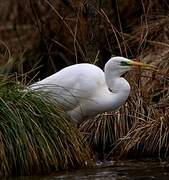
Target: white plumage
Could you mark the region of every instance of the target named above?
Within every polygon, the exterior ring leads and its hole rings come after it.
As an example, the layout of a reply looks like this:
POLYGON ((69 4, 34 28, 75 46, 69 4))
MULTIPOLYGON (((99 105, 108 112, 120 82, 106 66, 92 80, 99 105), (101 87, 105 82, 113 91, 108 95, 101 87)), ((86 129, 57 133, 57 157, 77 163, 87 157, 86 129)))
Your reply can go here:
POLYGON ((29 86, 28 88, 32 90, 38 90, 47 92, 49 97, 54 100, 56 100, 59 104, 63 105, 65 111, 78 123, 84 118, 90 116, 94 116, 99 113, 113 110, 117 108, 123 104, 129 96, 130 90, 130 86, 128 82, 123 78, 119 76, 130 70, 132 66, 140 66, 144 67, 149 65, 147 65, 139 62, 135 62, 123 57, 112 57, 105 65, 104 71, 98 67, 92 64, 85 63, 72 65, 67 67, 52 75, 40 81, 29 86))

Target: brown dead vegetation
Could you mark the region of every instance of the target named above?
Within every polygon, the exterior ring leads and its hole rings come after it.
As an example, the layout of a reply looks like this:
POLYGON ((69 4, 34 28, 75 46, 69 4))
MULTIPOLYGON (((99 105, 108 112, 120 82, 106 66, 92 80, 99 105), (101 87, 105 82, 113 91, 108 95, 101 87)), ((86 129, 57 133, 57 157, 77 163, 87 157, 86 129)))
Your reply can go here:
POLYGON ((88 62, 95 63, 102 67, 111 55, 119 55, 131 58, 137 58, 142 61, 156 65, 159 71, 153 72, 134 72, 126 75, 132 87, 131 95, 126 103, 117 111, 110 114, 104 114, 93 120, 88 120, 82 123, 80 128, 89 142, 94 151, 104 154, 109 152, 113 156, 140 156, 147 155, 157 157, 167 157, 169 142, 168 138, 169 118, 169 59, 169 16, 168 12, 169 8, 169 3, 165 0, 158 0, 154 1, 150 0, 142 1, 144 0, 118 0, 114 1, 108 0, 95 1, 83 0, 78 1, 72 0, 73 1, 27 0, 18 1, 6 0, 5 2, 1 0, 0 21, 0 38, 1 42, 0 51, 0 63, 3 65, 10 60, 16 63, 11 67, 10 72, 24 73, 38 67, 37 69, 29 74, 30 79, 34 77, 34 80, 45 77, 68 65, 81 62, 88 62))

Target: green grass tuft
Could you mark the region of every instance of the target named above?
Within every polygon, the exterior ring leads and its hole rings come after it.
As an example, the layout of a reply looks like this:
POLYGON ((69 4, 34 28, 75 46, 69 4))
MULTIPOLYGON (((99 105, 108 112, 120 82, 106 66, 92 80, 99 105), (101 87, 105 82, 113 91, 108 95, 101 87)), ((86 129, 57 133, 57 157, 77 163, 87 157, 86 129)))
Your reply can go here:
POLYGON ((41 95, 36 92, 30 92, 24 91, 20 86, 13 82, 0 83, 0 176, 23 175, 42 174, 49 173, 53 171, 71 168, 78 168, 88 166, 87 162, 91 159, 90 150, 77 129, 74 124, 69 121, 69 117, 60 109, 55 105, 44 99, 41 95))

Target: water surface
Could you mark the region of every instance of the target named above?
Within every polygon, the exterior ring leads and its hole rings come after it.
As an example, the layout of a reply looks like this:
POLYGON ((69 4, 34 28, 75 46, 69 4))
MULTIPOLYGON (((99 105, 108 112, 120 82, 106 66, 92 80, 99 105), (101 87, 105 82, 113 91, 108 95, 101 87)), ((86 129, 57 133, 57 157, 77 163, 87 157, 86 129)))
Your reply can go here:
MULTIPOLYGON (((66 171, 55 173, 49 176, 45 176, 41 177, 37 176, 38 177, 26 177, 18 178, 16 179, 19 180, 30 180, 28 179, 35 180, 86 180, 131 180, 129 179, 138 180, 145 180, 154 179, 165 180, 169 180, 169 162, 152 161, 148 160, 140 161, 117 161, 119 162, 114 161, 102 163, 97 163, 97 168, 84 169, 73 171, 66 171)), ((13 178, 12 178, 9 179, 12 180, 17 180, 13 178)))

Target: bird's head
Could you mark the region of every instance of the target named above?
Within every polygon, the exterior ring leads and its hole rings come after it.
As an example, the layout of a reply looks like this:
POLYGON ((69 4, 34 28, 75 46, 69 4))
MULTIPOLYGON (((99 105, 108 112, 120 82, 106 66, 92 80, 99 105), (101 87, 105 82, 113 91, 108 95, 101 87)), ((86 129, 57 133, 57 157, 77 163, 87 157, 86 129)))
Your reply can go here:
POLYGON ((117 75, 121 75, 128 71, 129 71, 134 68, 140 68, 138 67, 145 69, 152 68, 152 66, 144 63, 139 62, 132 60, 122 57, 116 56, 118 57, 113 57, 106 63, 105 67, 105 71, 114 72, 112 73, 117 73, 117 75))

